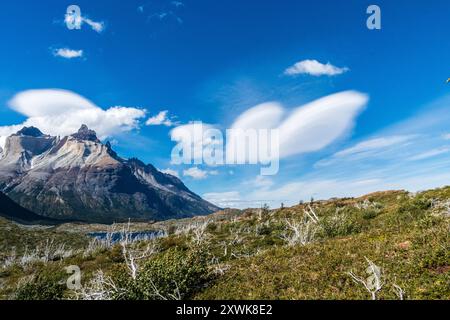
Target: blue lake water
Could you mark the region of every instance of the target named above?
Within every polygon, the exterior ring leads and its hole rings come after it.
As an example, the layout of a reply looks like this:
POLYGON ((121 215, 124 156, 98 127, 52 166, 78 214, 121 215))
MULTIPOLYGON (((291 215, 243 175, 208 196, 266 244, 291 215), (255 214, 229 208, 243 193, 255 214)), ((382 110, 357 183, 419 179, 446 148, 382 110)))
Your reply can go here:
MULTIPOLYGON (((131 232, 130 235, 130 240, 132 241, 149 240, 163 237, 166 234, 162 231, 141 231, 139 232, 131 232)), ((105 240, 108 236, 108 232, 91 232, 93 233, 88 233, 87 235, 93 238, 95 238, 99 240, 105 240)), ((122 232, 115 232, 110 234, 113 243, 120 241, 122 237, 122 232)))

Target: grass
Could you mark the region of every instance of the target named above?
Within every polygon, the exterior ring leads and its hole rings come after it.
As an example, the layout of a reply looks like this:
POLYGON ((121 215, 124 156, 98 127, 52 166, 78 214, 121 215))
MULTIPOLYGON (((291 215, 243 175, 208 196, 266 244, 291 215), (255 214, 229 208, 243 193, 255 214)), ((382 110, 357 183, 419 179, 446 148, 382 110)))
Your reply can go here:
MULTIPOLYGON (((120 298, 139 299, 161 298, 151 292, 156 286, 168 297, 180 296, 186 299, 370 299, 371 295, 364 287, 352 280, 348 273, 352 272, 363 279, 369 278, 367 258, 381 268, 382 288, 375 296, 379 299, 399 299, 395 287, 402 287, 405 299, 450 299, 450 187, 413 194, 401 191, 379 192, 362 197, 313 202, 276 210, 228 210, 206 217, 144 224, 131 224, 132 230, 167 230, 168 236, 155 240, 159 251, 139 261, 140 273, 132 282, 119 244, 87 253, 88 238, 84 234, 94 231, 105 231, 107 227, 99 225, 65 225, 49 228, 25 228, 0 219, 0 256, 5 259, 13 246, 19 252, 49 238, 69 244, 75 251, 70 257, 23 266, 16 263, 0 269, 0 297, 4 299, 24 298, 37 299, 36 293, 43 292, 45 299, 74 299, 74 292, 58 285, 64 277, 62 270, 69 265, 78 265, 82 271, 82 284, 87 287, 99 269, 119 287, 120 298), (295 230, 287 227, 288 223, 298 227, 299 234, 309 232, 305 241, 297 241, 295 230), (188 264, 174 261, 181 257, 205 257, 200 260, 190 259, 188 264), (311 209, 318 217, 318 223, 314 223, 305 213, 311 209)), ((135 252, 143 251, 148 242, 142 241, 130 245, 135 252)))

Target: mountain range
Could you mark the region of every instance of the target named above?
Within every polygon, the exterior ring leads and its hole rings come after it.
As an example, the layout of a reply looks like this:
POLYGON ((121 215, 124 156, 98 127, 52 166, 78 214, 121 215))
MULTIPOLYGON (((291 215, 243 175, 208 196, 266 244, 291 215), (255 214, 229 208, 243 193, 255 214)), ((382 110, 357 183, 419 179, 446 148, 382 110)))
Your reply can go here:
POLYGON ((145 164, 137 158, 123 159, 113 150, 110 143, 101 143, 94 131, 83 124, 78 132, 62 138, 43 134, 37 127, 25 127, 16 133, 6 138, 4 149, 0 151, 0 191, 20 206, 42 217, 60 220, 77 220, 89 222, 109 223, 131 219, 137 221, 161 220, 190 217, 196 215, 207 215, 220 209, 206 201, 188 189, 179 178, 159 171, 152 164, 145 164))

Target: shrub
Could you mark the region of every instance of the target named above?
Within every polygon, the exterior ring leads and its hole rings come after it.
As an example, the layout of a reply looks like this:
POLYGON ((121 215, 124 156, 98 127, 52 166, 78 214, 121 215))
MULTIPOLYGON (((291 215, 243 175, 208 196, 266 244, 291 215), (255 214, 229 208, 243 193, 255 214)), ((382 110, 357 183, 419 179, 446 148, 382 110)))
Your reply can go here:
POLYGON ((41 272, 36 275, 30 280, 22 284, 19 284, 18 288, 16 292, 16 300, 58 300, 63 298, 64 293, 65 289, 64 274, 59 272, 53 274, 50 270, 46 272, 41 272))
POLYGON ((257 235, 270 235, 272 232, 272 228, 270 226, 263 224, 259 225, 256 230, 257 235))
POLYGON ((144 264, 143 269, 138 278, 139 285, 145 297, 149 299, 178 298, 185 299, 200 289, 203 284, 208 280, 209 274, 206 257, 205 253, 199 250, 184 251, 179 249, 170 249, 155 258, 151 259, 144 264))
POLYGON ((415 197, 417 198, 409 199, 407 200, 400 205, 397 210, 397 214, 393 217, 397 224, 404 223, 408 223, 424 217, 426 212, 431 206, 431 200, 415 197))
POLYGON ((132 279, 126 267, 122 265, 114 268, 111 278, 114 283, 119 290, 112 294, 113 299, 138 300, 186 299, 199 290, 202 286, 209 278, 209 272, 207 264, 206 254, 199 250, 184 250, 177 248, 172 248, 151 258, 143 264, 142 269, 135 280, 132 279))
POLYGON ((362 214, 362 217, 367 220, 373 219, 378 216, 379 212, 377 210, 371 209, 367 209, 369 210, 364 210, 362 214))
POLYGON ((359 222, 356 214, 346 213, 340 213, 336 212, 335 214, 329 215, 322 218, 320 222, 321 226, 321 233, 322 237, 329 238, 340 236, 344 236, 360 232, 362 228, 362 224, 359 222))

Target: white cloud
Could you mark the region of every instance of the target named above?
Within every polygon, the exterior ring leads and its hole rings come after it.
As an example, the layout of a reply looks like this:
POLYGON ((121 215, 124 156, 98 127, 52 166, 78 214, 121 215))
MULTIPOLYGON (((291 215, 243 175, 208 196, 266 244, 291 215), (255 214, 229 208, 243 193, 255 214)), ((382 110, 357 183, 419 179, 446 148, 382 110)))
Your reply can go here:
POLYGON ((213 170, 211 171, 199 169, 198 167, 193 167, 183 171, 183 176, 191 177, 192 178, 196 180, 200 180, 205 179, 210 175, 217 175, 220 173, 216 170, 213 170))
POLYGON ((184 7, 185 6, 183 2, 179 1, 172 1, 171 4, 178 8, 180 7, 184 7))
POLYGON ((358 172, 346 178, 338 179, 325 177, 313 179, 305 179, 289 182, 283 185, 274 186, 270 188, 253 190, 243 189, 241 192, 236 190, 219 193, 207 193, 203 195, 205 199, 221 207, 230 207, 242 209, 251 207, 255 208, 259 207, 263 204, 267 204, 273 208, 280 207, 281 202, 289 206, 297 204, 301 201, 308 201, 312 197, 317 200, 322 199, 326 200, 337 197, 359 197, 373 192, 391 190, 407 190, 413 192, 430 189, 447 185, 450 180, 450 174, 447 169, 437 173, 431 169, 418 172, 411 171, 408 173, 402 172, 400 175, 393 171, 387 172, 385 176, 373 177, 370 175, 365 175, 358 172))
POLYGON ((0 136, 0 153, 2 152, 5 144, 6 140, 7 137, 5 136, 0 136))
POLYGON ((407 147, 414 141, 417 142, 417 138, 421 135, 409 134, 404 135, 396 135, 372 138, 360 142, 351 147, 347 148, 335 153, 330 157, 318 161, 315 165, 316 168, 321 167, 329 166, 339 161, 344 162, 348 162, 352 160, 356 160, 360 161, 367 160, 373 160, 381 158, 387 159, 388 158, 396 158, 401 147, 407 147))
MULTIPOLYGON (((354 125, 355 119, 368 102, 368 96, 355 91, 346 91, 330 95, 294 109, 290 112, 276 102, 272 102, 261 104, 249 109, 236 118, 230 129, 268 129, 278 129, 280 141, 279 149, 281 158, 320 150, 326 147, 350 131, 354 125)), ((171 130, 170 134, 172 141, 185 141, 186 137, 191 137, 192 160, 202 160, 203 149, 216 143, 220 148, 225 143, 227 153, 232 152, 233 145, 217 138, 213 140, 202 138, 210 136, 208 130, 218 129, 212 125, 195 122, 179 126, 171 130)), ((159 118, 151 121, 161 123, 165 117, 163 113, 159 118)), ((264 141, 259 141, 260 148, 264 141)), ((222 133, 222 140, 226 134, 222 133)))
POLYGON ((171 175, 176 177, 179 178, 179 174, 178 171, 167 168, 168 169, 161 170, 159 170, 163 173, 171 175))
POLYGON ((85 124, 89 127, 95 130, 101 139, 123 132, 129 131, 139 126, 139 119, 145 116, 145 110, 137 108, 117 106, 104 110, 97 106, 87 99, 73 92, 59 89, 46 89, 42 90, 30 90, 22 92, 13 97, 9 102, 10 108, 27 117, 23 123, 9 126, 4 126, 0 127, 0 136, 4 136, 12 134, 19 130, 24 126, 34 126, 38 128, 46 134, 66 136, 77 131, 81 124, 85 124))
POLYGON ((409 160, 414 161, 427 159, 438 156, 444 154, 446 154, 450 152, 450 148, 448 147, 440 147, 442 148, 438 148, 427 151, 416 155, 410 158, 409 159, 409 160))
POLYGON ((234 122, 231 129, 271 129, 277 127, 281 121, 286 112, 286 110, 277 102, 267 102, 269 103, 264 103, 251 108, 242 113, 234 122))
POLYGON ((151 117, 146 121, 146 125, 150 126, 154 126, 163 125, 169 127, 173 126, 178 124, 178 123, 168 116, 169 110, 165 110, 160 112, 156 115, 152 117, 151 117))
POLYGON ((288 112, 277 103, 268 103, 251 108, 239 116, 232 126, 233 129, 278 129, 280 138, 280 155, 282 158, 298 154, 317 151, 324 148, 345 134, 353 127, 356 116, 360 113, 368 101, 368 96, 364 94, 354 91, 346 91, 339 93, 330 95, 312 102, 306 105, 295 108, 282 122, 281 119, 288 112))
POLYGON ((59 48, 54 50, 53 51, 53 55, 56 57, 60 57, 68 59, 79 58, 83 57, 83 50, 75 50, 67 48, 59 48))
POLYGON ((192 160, 197 161, 203 161, 203 149, 208 146, 213 146, 211 145, 221 143, 218 141, 213 141, 209 138, 208 131, 216 128, 212 125, 199 122, 190 123, 178 126, 172 129, 169 134, 172 141, 178 141, 176 142, 185 141, 189 136, 191 139, 191 145, 185 147, 190 147, 192 151, 192 160), (206 139, 203 138, 206 137, 206 139))
POLYGON ((202 170, 197 167, 193 167, 183 171, 183 175, 186 176, 191 177, 197 180, 203 179, 207 178, 208 174, 207 171, 202 170))
POLYGON ((266 176, 259 175, 253 180, 252 180, 242 183, 247 186, 251 186, 252 188, 261 189, 266 189, 274 185, 274 181, 268 177, 266 176))
POLYGON ((261 191, 263 193, 259 194, 260 191, 250 193, 245 191, 242 193, 236 190, 232 191, 206 193, 202 195, 204 199, 222 208, 236 208, 240 209, 253 208, 260 208, 266 204, 274 208, 279 207, 282 202, 286 204, 294 204, 295 202, 285 198, 283 200, 276 197, 276 195, 273 195, 269 198, 258 197, 266 194, 266 189, 261 191))
POLYGON ((446 134, 445 134, 442 136, 444 140, 450 140, 450 133, 446 134))
POLYGON ((348 148, 336 153, 335 156, 338 157, 364 153, 367 153, 384 149, 411 141, 415 136, 413 135, 407 135, 401 136, 392 136, 376 138, 370 139, 359 143, 352 147, 348 148))
POLYGON ((287 75, 292 76, 302 74, 308 74, 314 76, 320 76, 324 75, 331 76, 340 75, 350 70, 346 67, 340 68, 333 65, 328 62, 327 64, 323 64, 316 60, 303 60, 286 69, 284 73, 287 75))
POLYGON ((88 18, 87 17, 75 14, 67 13, 65 16, 64 22, 68 25, 72 26, 76 29, 80 29, 84 23, 90 26, 92 30, 96 31, 97 33, 101 33, 105 28, 105 23, 102 21, 98 22, 88 18))
MULTIPOLYGON (((450 118, 450 96, 426 107, 424 111, 405 121, 379 131, 374 136, 353 144, 328 158, 329 165, 306 168, 300 176, 291 177, 288 172, 283 176, 277 178, 277 183, 268 187, 254 188, 249 188, 249 184, 245 182, 221 193, 206 194, 212 202, 224 207, 228 206, 237 208, 258 207, 260 203, 267 203, 273 207, 277 207, 282 202, 288 205, 293 205, 302 200, 309 200, 312 196, 316 199, 326 199, 334 197, 346 197, 359 196, 376 191, 391 190, 398 190, 419 191, 449 185, 450 177, 450 147, 444 139, 443 132, 447 132, 450 118)), ((288 164, 285 168, 289 170, 288 164)))
POLYGON ((87 24, 95 31, 98 33, 100 33, 104 30, 105 26, 104 22, 97 22, 87 18, 83 18, 83 21, 87 24))
POLYGON ((223 192, 207 193, 202 196, 204 199, 218 206, 223 208, 232 207, 240 207, 240 206, 236 204, 242 203, 241 196, 238 191, 232 191, 228 192, 223 192))

